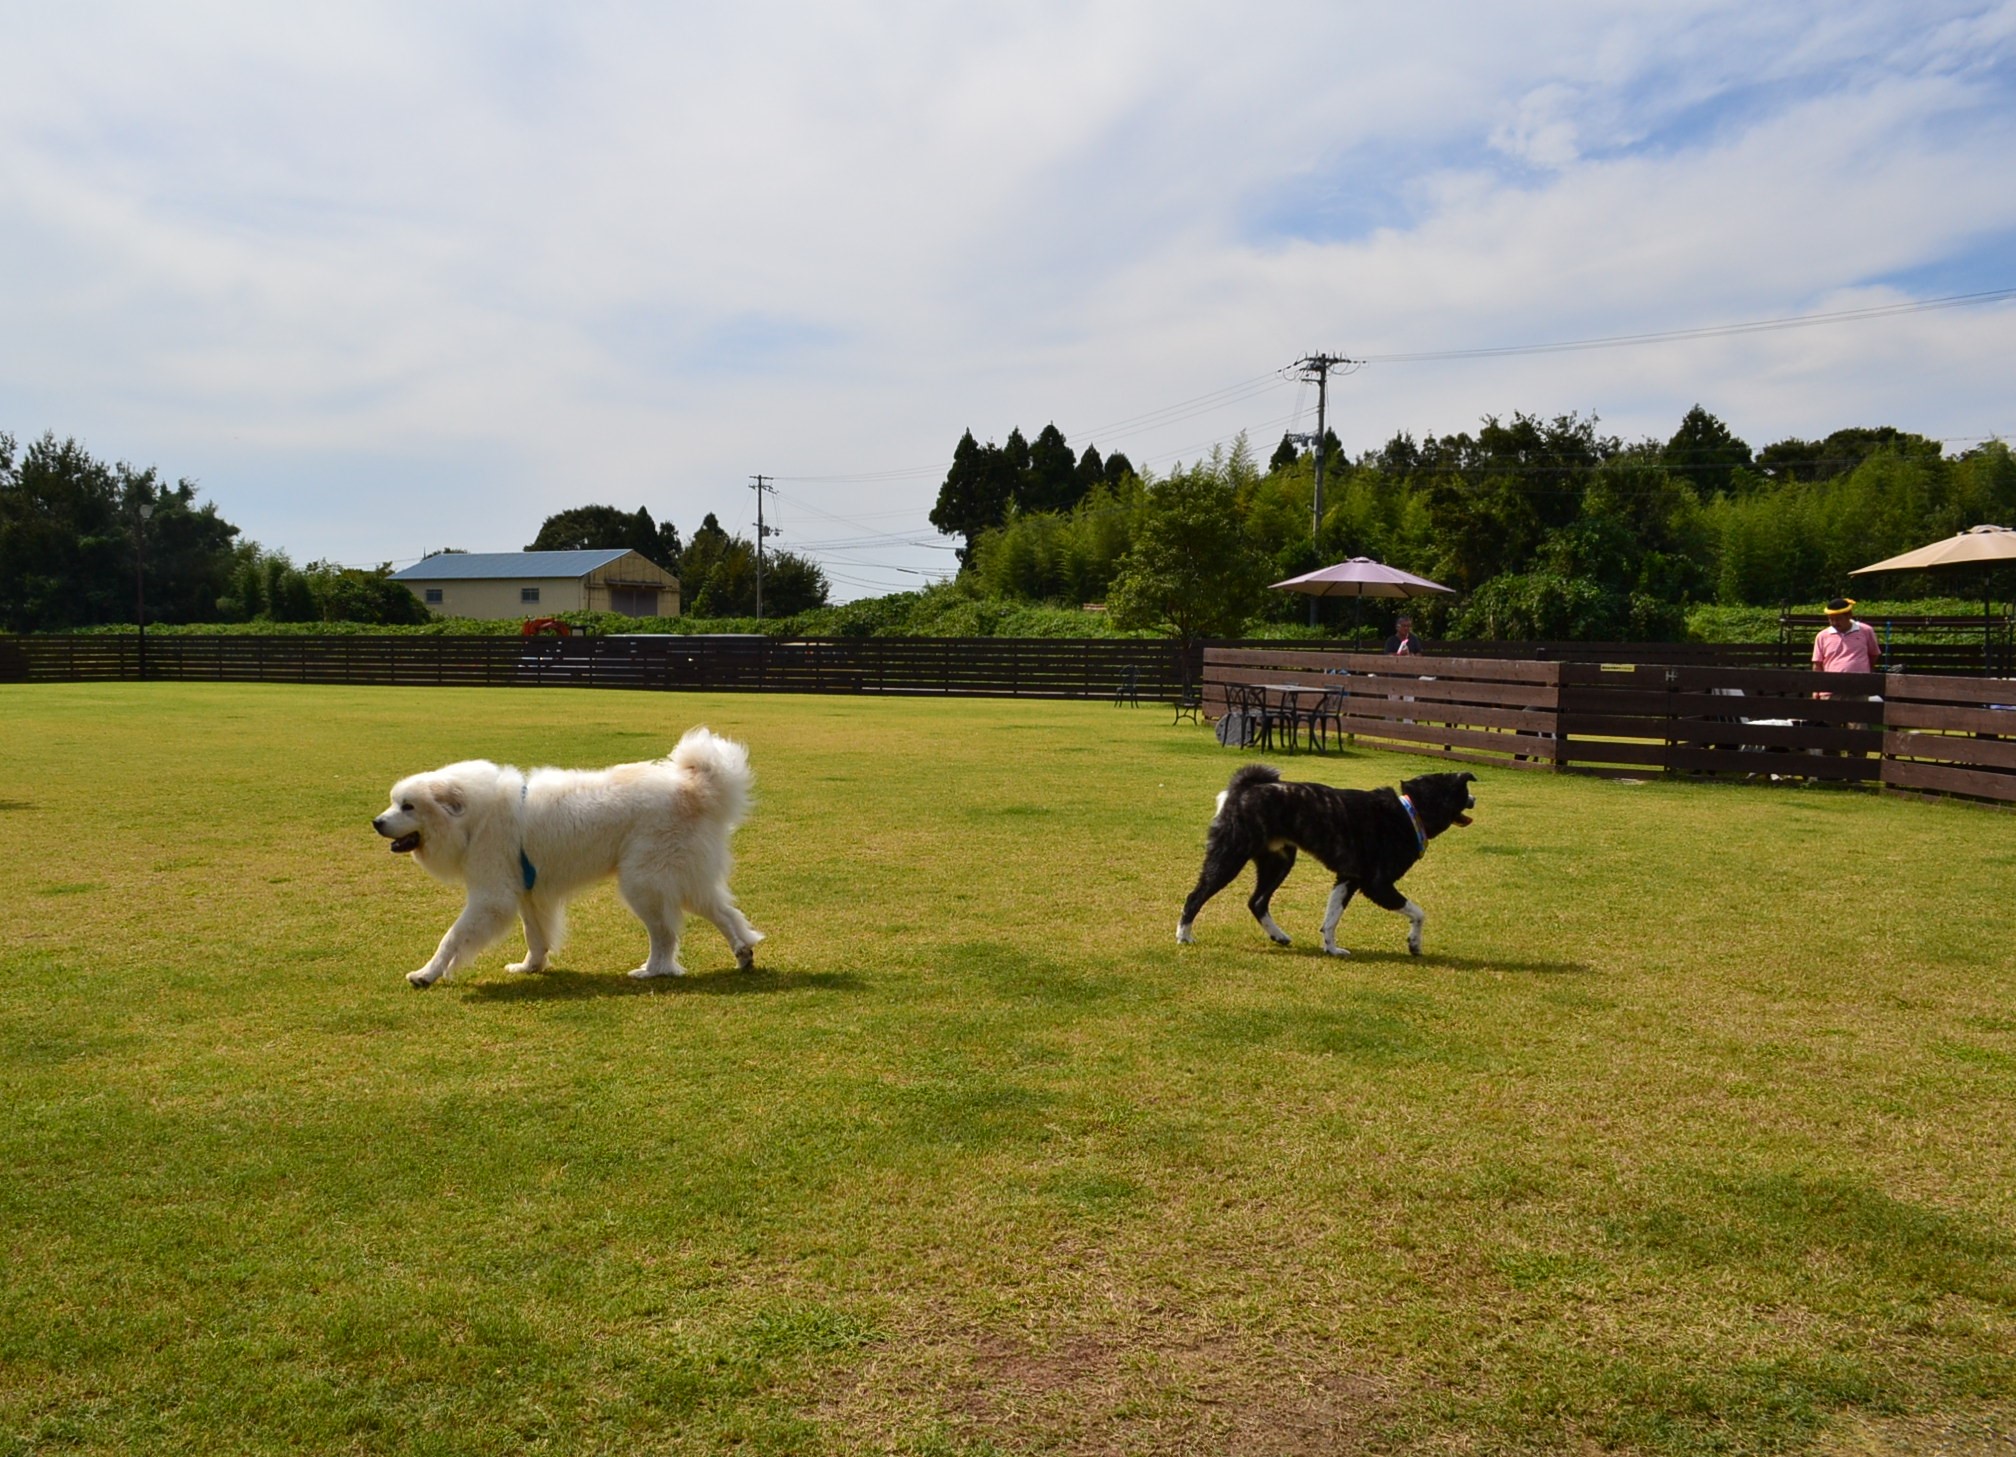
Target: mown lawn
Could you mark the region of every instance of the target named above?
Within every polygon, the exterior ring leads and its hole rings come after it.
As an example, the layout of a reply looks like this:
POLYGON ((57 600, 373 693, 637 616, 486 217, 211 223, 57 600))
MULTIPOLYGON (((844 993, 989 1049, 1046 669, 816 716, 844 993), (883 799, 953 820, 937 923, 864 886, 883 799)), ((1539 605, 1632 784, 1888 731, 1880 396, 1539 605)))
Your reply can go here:
MULTIPOLYGON (((156 685, 0 688, 0 1239, 0 1453, 1024 1453, 2003 1451, 2016 1409, 2016 1010, 2009 918, 2016 817, 1828 790, 1599 781, 1485 770, 1476 825, 1438 840, 1406 887, 1428 911, 1427 956, 1406 957, 1403 918, 1354 904, 1338 962, 1314 949, 1326 885, 1305 866, 1275 903, 1297 946, 1272 948, 1229 891, 1173 944, 1214 794, 1240 756, 1158 709, 1025 703, 156 685), (767 942, 747 975, 708 926, 693 930, 685 982, 632 983, 643 934, 607 889, 579 902, 559 971, 526 979, 502 970, 515 941, 430 993, 407 988, 458 904, 369 830, 395 777, 457 757, 592 765, 659 754, 693 721, 748 740, 761 781, 735 884, 767 942)), ((1290 764, 1290 773, 1368 787, 1439 765, 1350 753, 1290 764)))

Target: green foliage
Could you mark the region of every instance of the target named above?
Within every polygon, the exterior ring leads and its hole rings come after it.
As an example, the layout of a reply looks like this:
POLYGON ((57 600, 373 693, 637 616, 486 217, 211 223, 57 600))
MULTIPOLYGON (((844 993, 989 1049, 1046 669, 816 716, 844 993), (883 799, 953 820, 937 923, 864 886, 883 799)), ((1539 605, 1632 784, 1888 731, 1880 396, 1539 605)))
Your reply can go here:
MULTIPOLYGON (((697 618, 754 618, 758 607, 758 566, 754 544, 746 539, 728 534, 710 512, 681 557, 679 567, 684 611, 697 618)), ((829 589, 823 570, 809 559, 786 551, 765 551, 762 564, 761 605, 764 618, 786 618, 826 605, 829 589)))
POLYGON ((1938 442, 1890 427, 1842 429, 1817 442, 1791 438, 1772 444, 1757 455, 1756 468, 1775 483, 1827 480, 1850 472, 1872 455, 1884 453, 1930 458, 1940 458, 1943 449, 1938 442))
POLYGON ((535 540, 524 549, 531 551, 556 550, 632 550, 677 575, 682 552, 678 530, 670 521, 656 524, 644 506, 629 514, 611 505, 589 505, 563 511, 545 519, 535 540))
POLYGON ((1455 635, 1462 638, 1488 640, 1569 641, 1659 641, 1679 639, 1685 630, 1685 611, 1677 604, 1663 602, 1642 593, 1620 591, 1591 578, 1544 570, 1530 573, 1503 573, 1491 579, 1467 600, 1455 617, 1455 635))
POLYGON ((1152 629, 1189 644, 1203 637, 1235 635, 1253 613, 1265 584, 1264 559, 1249 539, 1237 505, 1242 492, 1251 488, 1256 476, 1243 436, 1229 455, 1214 451, 1211 459, 1147 485, 1132 545, 1118 565, 1107 600, 1117 625, 1152 629))
POLYGON ((1689 484, 1702 497, 1730 491, 1737 471, 1751 466, 1751 447, 1731 433, 1725 424, 1697 404, 1688 411, 1675 435, 1668 441, 1661 454, 1661 464, 1689 484))
MULTIPOLYGON (((1018 428, 999 446, 964 432, 930 518, 942 533, 963 537, 957 586, 834 609, 819 566, 790 552, 767 553, 762 623, 756 623, 754 548, 708 516, 683 547, 672 523, 602 505, 549 516, 533 548, 630 547, 678 573, 687 616, 639 629, 897 633, 1308 635, 1309 599, 1251 588, 1359 554, 1444 582, 1463 595, 1411 604, 1423 635, 1655 640, 1680 636, 1701 603, 1771 608, 1849 590, 1852 569, 1981 523, 2016 524, 2016 457, 1997 439, 1949 459, 1938 442, 1891 427, 1839 429, 1818 442, 1787 438, 1756 452, 1698 404, 1669 439, 1626 444, 1578 415, 1486 417, 1474 434, 1398 435, 1354 462, 1328 437, 1323 522, 1311 535, 1314 453, 1285 438, 1261 470, 1245 447, 1162 481, 1139 478, 1124 454, 1074 450, 1053 423, 1027 442, 1018 428), (1172 485, 1171 502, 1197 485, 1197 470, 1217 480, 1212 530, 1185 535, 1173 506, 1155 518, 1165 540, 1142 550, 1151 496, 1172 485), (1079 610, 1112 601, 1111 617, 1079 610)), ((63 630, 130 619, 138 504, 156 507, 145 534, 149 623, 406 622, 407 596, 374 574, 318 564, 299 571, 281 554, 243 543, 185 481, 169 489, 149 471, 107 466, 48 436, 21 454, 0 434, 0 630, 63 630)), ((2016 594, 2016 568, 1885 580, 1887 595, 2016 594)), ((1390 619, 1388 611, 1319 603, 1320 636, 1390 619)), ((417 630, 490 632, 492 625, 427 622, 417 630)))
POLYGON ((92 458, 74 439, 59 442, 49 433, 18 454, 14 438, 0 433, 0 630, 55 631, 108 621, 132 621, 136 611, 136 571, 144 562, 145 609, 151 623, 211 620, 234 567, 232 543, 239 529, 220 518, 213 504, 198 505, 191 481, 166 486, 151 467, 142 471, 124 463, 108 466, 92 458))
POLYGON ((1076 456, 1054 422, 1046 425, 1030 448, 1028 468, 1019 482, 1014 504, 1019 512, 1065 512, 1075 506, 1086 492, 1078 477, 1076 456))
MULTIPOLYGON (((2007 525, 2016 520, 2016 466, 2005 443, 1994 441, 1952 462, 1920 448, 1882 448, 1845 471, 1814 480, 1795 478, 1775 489, 1717 498, 1704 509, 1717 564, 1716 599, 1728 604, 1781 602, 1847 588, 1851 570, 1984 522, 2007 525)), ((1907 596, 1951 588, 1965 577, 1947 571, 1884 584, 1886 589, 1907 596)))
MULTIPOLYGON (((1837 431, 1821 442, 1784 441, 1757 454, 1697 404, 1670 440, 1626 444, 1577 415, 1487 417, 1475 435, 1395 436, 1378 452, 1328 466, 1320 550, 1310 533, 1314 456, 1285 438, 1263 473, 1246 464, 1231 493, 1238 530, 1222 540, 1257 555, 1264 578, 1275 581, 1349 556, 1364 555, 1454 586, 1465 596, 1414 603, 1419 625, 1428 636, 1666 641, 1684 634, 1689 610, 1702 602, 1769 605, 1841 592, 1852 569, 1981 522, 2016 523, 2016 457, 1998 440, 1948 460, 1936 442, 1888 427, 1837 431)), ((980 531, 968 560, 979 589, 1015 601, 1073 603, 1111 596, 1115 570, 1142 528, 1141 497, 1095 493, 1071 512, 1004 511, 1001 523, 980 531)), ((1266 593, 1234 632, 1298 631, 1309 613, 1306 599, 1266 593)), ((1898 596, 1951 592, 1967 574, 1930 574, 1884 586, 1898 596)), ((2016 570, 1974 575, 1971 585, 2005 598, 2016 590, 2016 570)), ((1349 608, 1325 603, 1319 613, 1330 632, 1350 630, 1349 608)), ((1125 602, 1126 621, 1145 622, 1138 594, 1125 602)))
POLYGON ((981 535, 975 549, 971 577, 985 593, 1012 600, 1073 606, 1104 601, 1118 563, 1130 548, 1142 496, 1142 484, 1132 475, 1115 484, 1100 480, 1069 512, 1019 514, 1004 525, 981 535))
MULTIPOLYGON (((1091 445, 1078 457, 1053 422, 1045 426, 1032 447, 1018 428, 1012 429, 1004 445, 980 445, 968 428, 955 448, 952 464, 928 519, 943 534, 964 536, 966 544, 959 553, 962 569, 977 566, 981 537, 1020 518, 1071 512, 1103 486, 1118 492, 1135 472, 1124 454, 1105 458, 1091 445)), ((1051 595, 1047 577, 1043 588, 1020 594, 1042 598, 1051 595)))
POLYGON ((303 574, 322 622, 348 622, 378 626, 415 625, 431 621, 431 614, 417 596, 403 584, 393 581, 389 562, 371 570, 343 567, 325 561, 310 564, 303 574))
POLYGON ((238 549, 225 591, 216 601, 217 614, 227 621, 269 627, 278 624, 353 624, 377 627, 418 625, 432 622, 431 614, 407 587, 391 580, 389 563, 372 570, 345 568, 325 560, 297 570, 285 552, 271 552, 250 543, 238 549))

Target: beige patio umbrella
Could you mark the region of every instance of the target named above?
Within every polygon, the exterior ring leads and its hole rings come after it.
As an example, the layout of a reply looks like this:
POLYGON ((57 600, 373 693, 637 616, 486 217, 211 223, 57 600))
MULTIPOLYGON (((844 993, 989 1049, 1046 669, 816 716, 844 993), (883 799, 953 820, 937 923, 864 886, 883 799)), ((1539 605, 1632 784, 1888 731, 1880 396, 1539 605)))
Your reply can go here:
POLYGON ((1972 527, 1953 536, 1852 571, 1851 576, 1883 572, 1943 569, 1970 566, 1979 568, 1982 574, 1984 654, 1992 655, 1990 573, 1995 567, 2016 563, 2016 528, 1985 524, 1972 527))
POLYGON ((1994 525, 1977 525, 1948 538, 1852 571, 1850 576, 1889 571, 1924 570, 1959 565, 1993 564, 2016 561, 2016 529, 1994 525))

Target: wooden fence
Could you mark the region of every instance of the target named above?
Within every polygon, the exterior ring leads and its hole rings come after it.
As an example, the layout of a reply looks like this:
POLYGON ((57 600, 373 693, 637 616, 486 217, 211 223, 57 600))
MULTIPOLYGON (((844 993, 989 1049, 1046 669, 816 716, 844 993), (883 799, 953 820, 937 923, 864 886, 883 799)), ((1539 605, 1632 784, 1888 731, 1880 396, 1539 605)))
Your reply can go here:
MULTIPOLYGON (((945 639, 773 639, 751 636, 647 636, 526 640, 508 637, 151 635, 145 643, 145 678, 162 680, 432 686, 553 686, 1172 701, 1201 671, 1207 715, 1222 716, 1229 683, 1343 691, 1333 725, 1363 744, 1472 762, 1615 775, 1694 773, 1871 783, 1893 790, 2016 802, 2016 679, 1901 673, 1826 675, 1774 667, 1720 667, 1684 661, 1631 661, 1646 645, 1619 645, 1615 664, 1580 657, 1606 645, 1530 645, 1574 651, 1574 660, 1540 661, 1437 653, 1411 660, 1307 644, 1248 643, 1207 647, 1188 676, 1177 645, 1161 640, 945 639)), ((141 677, 140 643, 134 635, 0 638, 0 682, 101 681, 141 677)))
POLYGON ((2016 680, 1891 673, 1853 674, 1632 664, 1549 663, 1332 653, 1250 648, 1205 650, 1205 712, 1219 717, 1233 685, 1343 692, 1339 723, 1359 744, 1512 768, 1564 770, 1613 776, 1692 774, 1825 781, 2016 802, 2016 680))
MULTIPOLYGON (((891 638, 779 640, 756 636, 656 635, 525 639, 516 637, 149 635, 145 643, 145 677, 151 680, 430 686, 569 686, 607 688, 1083 698, 1176 699, 1186 678, 1181 651, 1168 640, 981 639, 891 638)), ((131 634, 0 638, 0 681, 116 681, 142 677, 139 639, 131 634)))
POLYGON ((1559 686, 1562 664, 1435 656, 1412 659, 1376 654, 1336 653, 1277 647, 1211 648, 1204 652, 1204 703, 1207 716, 1217 718, 1226 711, 1229 686, 1260 687, 1279 699, 1286 688, 1300 689, 1305 708, 1313 694, 1337 693, 1338 729, 1366 745, 1476 762, 1552 767, 1559 751, 1559 686))
MULTIPOLYGON (((1201 672, 1201 651, 1194 653, 1186 676, 1182 650, 1168 640, 875 638, 775 639, 752 635, 621 635, 573 638, 249 635, 153 635, 144 641, 145 677, 166 680, 465 686, 560 686, 1095 698, 1117 694, 1170 701, 1201 672)), ((1543 663, 1628 663, 1643 666, 1805 669, 1811 641, 1786 638, 1777 643, 1430 643, 1428 657, 1543 663)), ((135 634, 0 637, 0 681, 114 681, 141 677, 142 646, 135 634)), ((1949 674, 1978 672, 1999 640, 1983 636, 1977 618, 1972 639, 1945 643, 1893 641, 1889 666, 1949 674)), ((1351 654, 1363 647, 1340 641, 1279 644, 1244 639, 1212 646, 1351 654)))

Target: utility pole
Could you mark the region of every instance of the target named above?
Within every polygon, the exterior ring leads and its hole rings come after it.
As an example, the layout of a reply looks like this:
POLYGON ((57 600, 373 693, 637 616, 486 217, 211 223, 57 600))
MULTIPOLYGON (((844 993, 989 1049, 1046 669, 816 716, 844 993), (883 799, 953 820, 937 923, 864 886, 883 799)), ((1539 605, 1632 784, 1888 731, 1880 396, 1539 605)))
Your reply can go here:
MULTIPOLYGON (((1293 366, 1304 380, 1313 378, 1318 383, 1318 415, 1315 435, 1300 438, 1313 441, 1315 455, 1312 509, 1312 544, 1315 548, 1321 565, 1320 533, 1323 514, 1327 448, 1327 383, 1331 370, 1340 365, 1356 365, 1364 361, 1320 353, 1305 357, 1293 366)), ((1313 628, 1317 622, 1318 598, 1312 596, 1310 606, 1310 623, 1313 628)))
POLYGON ((760 621, 763 615, 762 600, 762 588, 764 565, 764 543, 766 537, 781 534, 780 529, 768 527, 764 522, 764 498, 766 494, 775 494, 774 487, 768 483, 772 478, 759 474, 751 476, 752 488, 757 492, 756 592, 756 618, 760 621))

